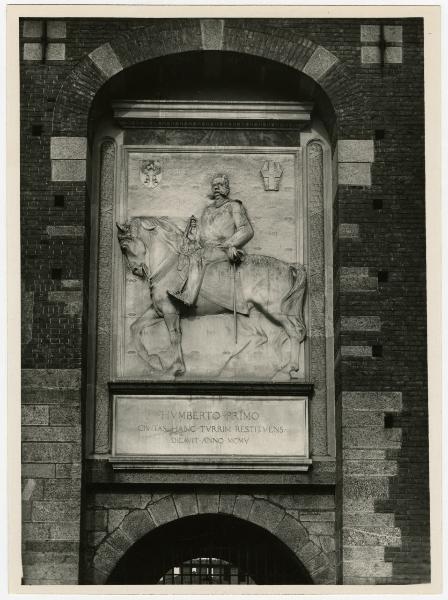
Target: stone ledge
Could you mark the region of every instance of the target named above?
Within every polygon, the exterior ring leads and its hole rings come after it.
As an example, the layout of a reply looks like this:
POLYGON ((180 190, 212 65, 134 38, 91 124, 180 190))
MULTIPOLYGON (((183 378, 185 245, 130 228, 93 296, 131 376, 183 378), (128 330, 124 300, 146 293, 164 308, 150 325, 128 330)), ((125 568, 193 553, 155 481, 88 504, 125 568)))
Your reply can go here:
POLYGON ((402 392, 372 391, 367 392, 361 391, 342 391, 342 405, 343 409, 362 410, 373 410, 377 411, 381 410, 389 412, 398 412, 402 410, 402 392))
POLYGON ((84 237, 85 233, 85 226, 75 226, 47 226, 46 231, 47 235, 51 238, 56 237, 71 237, 69 238, 78 237, 84 237))

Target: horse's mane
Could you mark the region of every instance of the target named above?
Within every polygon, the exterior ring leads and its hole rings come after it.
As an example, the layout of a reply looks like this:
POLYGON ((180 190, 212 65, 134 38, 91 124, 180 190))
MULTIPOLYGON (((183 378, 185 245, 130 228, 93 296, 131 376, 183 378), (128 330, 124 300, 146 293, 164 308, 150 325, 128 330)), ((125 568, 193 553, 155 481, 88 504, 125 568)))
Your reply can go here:
MULTIPOLYGON (((173 218, 164 216, 159 217, 134 217, 131 221, 131 228, 133 224, 140 226, 141 232, 145 237, 150 235, 151 231, 155 230, 162 239, 174 252, 178 253, 182 241, 183 233, 182 229, 175 223, 173 218)), ((182 222, 184 225, 185 221, 182 222)))

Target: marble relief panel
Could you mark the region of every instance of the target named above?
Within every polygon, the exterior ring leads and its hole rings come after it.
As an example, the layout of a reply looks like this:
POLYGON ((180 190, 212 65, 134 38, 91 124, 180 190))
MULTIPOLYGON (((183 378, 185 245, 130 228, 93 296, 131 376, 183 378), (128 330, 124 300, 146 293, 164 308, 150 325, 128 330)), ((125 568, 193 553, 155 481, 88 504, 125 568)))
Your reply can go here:
POLYGON ((123 150, 123 186, 117 214, 119 227, 117 236, 123 258, 114 274, 115 304, 115 327, 118 357, 115 374, 118 378, 152 380, 170 379, 249 380, 280 381, 306 379, 305 351, 306 319, 306 260, 304 256, 304 208, 302 204, 301 158, 300 149, 283 148, 243 149, 189 149, 129 148, 123 150), (274 165, 281 165, 281 178, 272 185, 265 181, 271 170, 278 178, 279 168, 274 165), (217 174, 225 178, 213 182, 217 174))

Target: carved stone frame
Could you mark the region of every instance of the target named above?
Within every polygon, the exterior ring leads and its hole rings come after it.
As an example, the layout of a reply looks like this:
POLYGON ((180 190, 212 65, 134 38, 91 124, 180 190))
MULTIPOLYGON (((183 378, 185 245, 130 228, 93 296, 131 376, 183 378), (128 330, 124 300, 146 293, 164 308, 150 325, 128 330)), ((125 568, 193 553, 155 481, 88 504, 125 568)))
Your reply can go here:
MULTIPOLYGON (((332 281, 333 273, 332 240, 332 205, 333 191, 330 146, 326 135, 318 126, 300 134, 300 146, 294 149, 302 158, 301 162, 302 214, 306 236, 304 242, 304 257, 309 256, 310 249, 315 240, 309 236, 307 207, 309 203, 311 166, 309 156, 310 148, 321 147, 321 165, 316 176, 321 181, 315 194, 322 234, 318 259, 320 275, 320 319, 314 318, 314 322, 320 321, 321 327, 313 327, 312 307, 308 295, 304 309, 307 325, 311 326, 309 339, 305 346, 306 351, 307 369, 315 386, 315 395, 310 407, 311 452, 315 461, 334 461, 335 451, 334 410, 334 375, 332 281), (319 366, 318 381, 313 375, 313 363, 319 366), (317 430, 321 430, 319 447, 314 446, 317 430), (319 350, 320 361, 312 350, 311 346, 319 350)), ((106 252, 105 241, 110 234, 103 228, 104 218, 114 229, 114 222, 124 217, 118 203, 123 193, 123 181, 120 177, 121 165, 129 149, 152 150, 154 146, 148 147, 124 146, 122 130, 107 128, 108 138, 97 134, 96 156, 95 160, 100 167, 94 191, 95 201, 92 206, 91 273, 89 354, 89 367, 87 391, 88 397, 87 434, 88 443, 87 450, 89 457, 108 458, 111 448, 112 409, 106 385, 115 379, 110 371, 116 339, 113 333, 108 334, 105 319, 109 314, 109 328, 113 318, 113 312, 104 301, 104 292, 98 279, 99 275, 97 261, 106 252), (106 167, 101 158, 103 145, 108 139, 114 150, 114 159, 109 161, 106 167), (107 176, 113 184, 106 203, 104 197, 104 168, 114 171, 107 176), (97 313, 98 307, 102 313, 102 317, 97 313)), ((234 150, 241 152, 251 152, 262 151, 271 155, 277 152, 292 152, 293 147, 212 147, 165 146, 157 148, 166 151, 198 151, 211 150, 215 152, 234 150)), ((110 248, 116 260, 123 261, 113 235, 110 248)), ((278 384, 272 384, 274 394, 278 384)), ((218 390, 222 383, 215 383, 218 390)), ((109 299, 116 304, 117 299, 109 299)), ((308 266, 306 257, 304 263, 308 266)))

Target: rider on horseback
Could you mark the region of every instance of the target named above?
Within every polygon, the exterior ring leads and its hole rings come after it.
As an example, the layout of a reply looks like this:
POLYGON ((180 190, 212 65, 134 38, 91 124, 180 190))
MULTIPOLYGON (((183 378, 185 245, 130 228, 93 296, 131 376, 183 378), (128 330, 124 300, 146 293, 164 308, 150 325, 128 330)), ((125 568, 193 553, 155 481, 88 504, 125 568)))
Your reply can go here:
POLYGON ((178 266, 179 271, 188 270, 178 291, 167 291, 170 296, 188 306, 194 305, 201 287, 204 272, 208 264, 227 258, 233 266, 238 264, 244 259, 244 252, 241 248, 253 237, 254 232, 241 201, 229 198, 230 189, 229 180, 226 175, 220 174, 214 177, 211 185, 213 193, 209 196, 212 201, 204 210, 200 218, 199 227, 195 216, 191 217, 185 231, 178 266))

